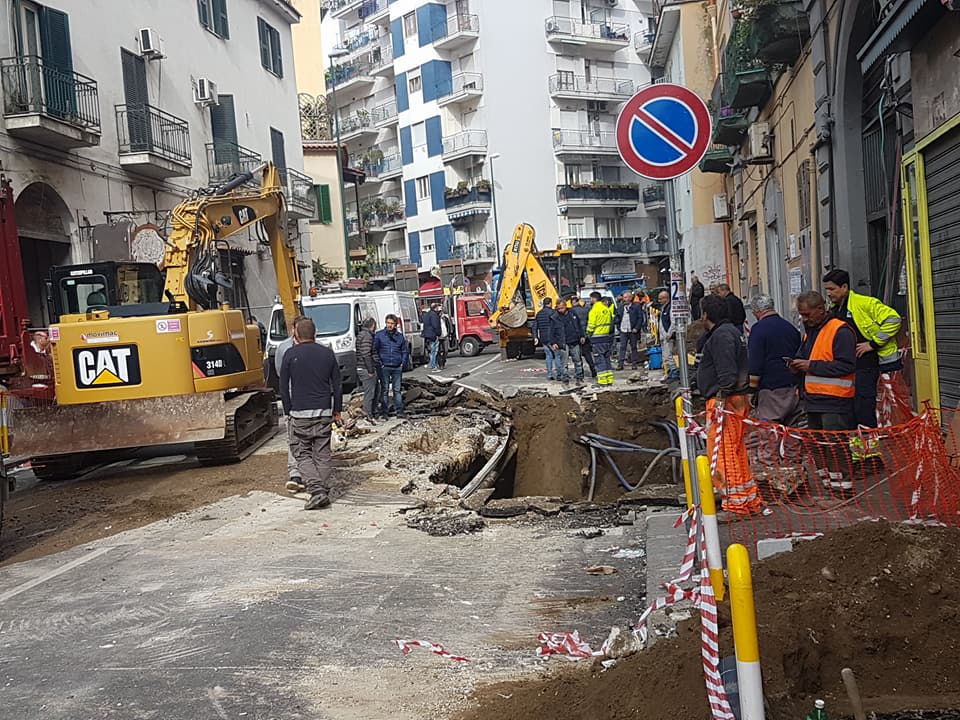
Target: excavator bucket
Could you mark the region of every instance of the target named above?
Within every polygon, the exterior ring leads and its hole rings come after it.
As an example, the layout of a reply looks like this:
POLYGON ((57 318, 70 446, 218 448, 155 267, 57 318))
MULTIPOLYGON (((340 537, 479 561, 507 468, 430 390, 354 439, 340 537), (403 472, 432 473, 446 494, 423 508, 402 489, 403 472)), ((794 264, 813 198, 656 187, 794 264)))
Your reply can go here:
POLYGON ((34 400, 13 398, 10 414, 11 453, 18 457, 55 456, 126 448, 218 440, 225 436, 226 400, 219 391, 195 394, 70 405, 40 404, 34 400))
POLYGON ((514 296, 510 303, 509 308, 501 313, 499 319, 500 325, 509 328, 521 328, 528 320, 528 310, 522 296, 518 291, 514 296))

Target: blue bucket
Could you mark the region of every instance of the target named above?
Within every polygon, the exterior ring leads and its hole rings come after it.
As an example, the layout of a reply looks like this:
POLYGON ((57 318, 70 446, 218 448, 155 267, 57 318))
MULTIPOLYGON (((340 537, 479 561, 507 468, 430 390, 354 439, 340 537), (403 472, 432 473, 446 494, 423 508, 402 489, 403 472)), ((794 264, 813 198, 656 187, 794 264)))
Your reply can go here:
POLYGON ((658 346, 647 348, 648 362, 648 367, 655 370, 662 369, 662 348, 658 346))

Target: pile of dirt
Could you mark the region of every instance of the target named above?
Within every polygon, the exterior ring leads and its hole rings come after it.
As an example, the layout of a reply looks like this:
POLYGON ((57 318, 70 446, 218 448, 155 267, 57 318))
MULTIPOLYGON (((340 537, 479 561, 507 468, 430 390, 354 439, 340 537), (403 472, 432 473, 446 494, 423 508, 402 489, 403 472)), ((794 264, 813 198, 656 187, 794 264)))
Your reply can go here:
MULTIPOLYGON (((584 471, 590 467, 590 451, 576 441, 584 434, 593 433, 647 447, 659 449, 669 447, 669 439, 664 432, 651 426, 649 422, 671 418, 673 414, 670 396, 665 389, 656 388, 632 393, 600 393, 596 400, 579 405, 570 397, 523 398, 512 401, 513 435, 518 447, 512 496, 558 496, 570 501, 585 498, 589 477, 584 471)), ((599 457, 595 500, 602 503, 614 500, 625 492, 613 473, 599 457)), ((617 453, 614 458, 628 483, 638 481, 654 455, 617 453)), ((672 468, 670 460, 661 460, 648 479, 647 484, 673 484, 672 468)))
MULTIPOLYGON (((960 708, 960 565, 956 561, 960 530, 880 523, 863 523, 831 533, 823 539, 801 543, 794 552, 773 557, 755 567, 753 577, 760 634, 764 687, 771 720, 794 720, 806 716, 816 698, 824 698, 831 716, 851 715, 841 679, 841 668, 851 667, 857 676, 867 711, 894 713, 912 709, 960 708)), ((572 668, 548 679, 502 684, 484 689, 477 696, 481 706, 463 715, 462 720, 564 716, 568 720, 623 720, 636 717, 701 720, 709 717, 701 665, 699 621, 681 623, 677 637, 659 641, 652 649, 623 660, 603 673, 600 666, 572 668)), ((734 653, 727 603, 720 604, 721 653, 734 653)))

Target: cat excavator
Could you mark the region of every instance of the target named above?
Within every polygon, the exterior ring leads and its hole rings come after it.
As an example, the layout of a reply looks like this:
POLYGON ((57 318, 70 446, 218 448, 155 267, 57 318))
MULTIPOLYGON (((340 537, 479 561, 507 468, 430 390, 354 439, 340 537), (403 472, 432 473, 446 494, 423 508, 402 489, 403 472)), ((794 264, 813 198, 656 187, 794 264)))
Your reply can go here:
POLYGON ((511 241, 505 249, 500 271, 499 291, 496 296, 494 311, 490 316, 490 326, 498 330, 501 358, 520 357, 525 353, 532 354, 533 342, 531 323, 545 298, 550 298, 555 305, 561 298, 560 292, 575 291, 574 280, 573 251, 561 249, 538 251, 535 242, 535 230, 531 225, 522 223, 516 226, 511 241))
POLYGON ((279 171, 268 162, 173 208, 171 234, 165 241, 162 265, 127 262, 94 263, 53 268, 47 281, 55 400, 50 403, 26 402, 12 413, 11 445, 14 455, 33 458, 34 473, 43 480, 73 476, 89 465, 113 461, 133 448, 193 442, 201 464, 238 462, 277 431, 277 410, 273 391, 264 386, 263 351, 258 325, 246 323, 243 312, 217 300, 232 282, 220 269, 220 254, 229 251, 228 238, 250 227, 270 250, 287 326, 300 311, 301 282, 296 250, 287 240, 285 203, 279 171), (260 174, 260 190, 247 189, 260 174))

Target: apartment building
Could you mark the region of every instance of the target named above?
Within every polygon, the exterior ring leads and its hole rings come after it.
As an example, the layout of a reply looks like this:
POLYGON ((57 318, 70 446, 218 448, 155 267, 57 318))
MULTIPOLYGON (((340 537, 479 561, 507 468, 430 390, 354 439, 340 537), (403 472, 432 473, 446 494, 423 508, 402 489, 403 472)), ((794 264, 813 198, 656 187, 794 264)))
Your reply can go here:
POLYGON ((563 246, 574 249, 580 283, 636 276, 638 264, 654 277, 665 262, 663 187, 636 178, 620 161, 613 136, 618 108, 651 78, 641 56, 653 27, 652 5, 638 0, 539 0, 513 4, 508 12, 495 0, 456 0, 446 3, 409 0, 325 0, 329 21, 338 23, 338 48, 328 74, 328 107, 335 108, 342 142, 348 147, 351 166, 366 171, 363 183, 347 191, 349 214, 354 235, 368 254, 370 274, 388 274, 393 263, 412 262, 427 270, 451 256, 462 258, 473 285, 483 286, 519 221, 535 226, 540 248, 563 246))
MULTIPOLYGON (((313 185, 304 174, 290 31, 300 16, 287 0, 183 0, 161 3, 118 3, 105 0, 50 0, 46 5, 26 0, 3 0, 4 29, 0 34, 0 84, 3 92, 0 143, 4 173, 14 184, 21 248, 33 323, 40 326, 47 321, 43 279, 50 266, 94 260, 161 260, 172 207, 196 191, 270 158, 282 169, 287 188, 289 231, 302 253, 308 281, 309 239, 302 231, 303 220, 315 214, 313 185)), ((277 292, 270 259, 256 239, 244 233, 221 251, 222 272, 234 278, 234 288, 223 299, 264 316, 277 292)))

